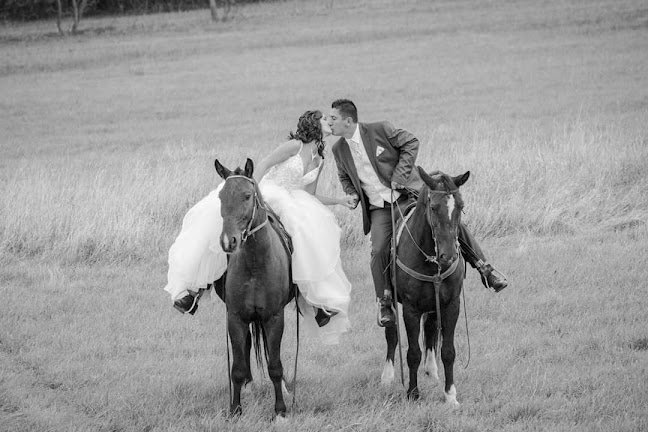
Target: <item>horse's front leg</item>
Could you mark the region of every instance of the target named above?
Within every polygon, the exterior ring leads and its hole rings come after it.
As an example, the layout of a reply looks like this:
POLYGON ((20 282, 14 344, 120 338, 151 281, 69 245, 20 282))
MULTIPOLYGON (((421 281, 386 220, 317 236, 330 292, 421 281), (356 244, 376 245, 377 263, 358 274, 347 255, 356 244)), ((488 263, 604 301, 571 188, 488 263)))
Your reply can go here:
POLYGON ((454 383, 454 379, 453 368, 456 356, 454 342, 455 329, 459 314, 460 304, 460 299, 457 295, 442 312, 441 322, 442 324, 442 337, 441 358, 444 366, 445 378, 445 386, 444 391, 446 403, 454 408, 458 408, 459 404, 456 398, 456 389, 454 383))
POLYGON ((389 385, 393 383, 395 374, 394 371, 394 364, 395 352, 397 345, 398 341, 397 326, 390 327, 385 327, 385 336, 387 344, 387 352, 386 359, 383 371, 381 377, 381 384, 385 385, 389 385))
POLYGON ((437 347, 437 341, 438 333, 436 321, 436 316, 431 313, 425 313, 423 316, 423 336, 425 353, 424 354, 424 367, 425 373, 436 381, 439 381, 438 366, 436 361, 437 347))
POLYGON ((286 407, 283 396, 283 368, 280 356, 281 354, 281 344, 284 328, 284 313, 283 308, 278 314, 272 317, 264 323, 268 353, 268 373, 274 387, 275 395, 275 413, 277 416, 284 417, 286 412, 286 407))
POLYGON ((230 415, 233 416, 242 414, 241 397, 241 389, 249 373, 249 352, 246 347, 246 341, 250 334, 249 325, 241 320, 238 316, 228 311, 228 330, 231 342, 233 362, 232 363, 231 378, 233 390, 232 400, 230 402, 230 415))
POLYGON ((421 351, 419 345, 419 341, 421 313, 416 310, 413 307, 403 304, 403 317, 407 333, 408 343, 407 359, 409 371, 409 386, 407 392, 407 399, 416 400, 420 397, 417 380, 417 374, 421 359, 421 351))

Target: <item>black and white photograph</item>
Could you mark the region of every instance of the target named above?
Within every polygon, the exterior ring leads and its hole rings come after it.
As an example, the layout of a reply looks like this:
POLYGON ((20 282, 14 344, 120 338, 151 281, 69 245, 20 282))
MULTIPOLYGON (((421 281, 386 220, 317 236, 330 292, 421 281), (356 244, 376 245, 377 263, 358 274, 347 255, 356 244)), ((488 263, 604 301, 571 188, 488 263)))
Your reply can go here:
POLYGON ((610 432, 648 432, 648 3, 635 0, 0 0, 0 432, 610 432))

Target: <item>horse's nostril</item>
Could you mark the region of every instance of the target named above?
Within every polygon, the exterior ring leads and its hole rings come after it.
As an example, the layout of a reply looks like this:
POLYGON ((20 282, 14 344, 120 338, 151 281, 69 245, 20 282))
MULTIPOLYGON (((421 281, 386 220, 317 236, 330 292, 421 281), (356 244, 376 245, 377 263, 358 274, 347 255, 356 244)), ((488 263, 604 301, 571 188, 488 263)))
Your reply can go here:
POLYGON ((226 235, 222 235, 220 241, 221 247, 223 250, 223 251, 227 252, 231 251, 232 246, 231 239, 226 235))
POLYGON ((238 243, 239 243, 236 236, 232 236, 224 235, 221 238, 221 246, 224 251, 229 253, 234 251, 237 247, 238 243))
POLYGON ((443 263, 448 263, 453 259, 453 255, 451 254, 441 253, 439 257, 440 261, 443 263))

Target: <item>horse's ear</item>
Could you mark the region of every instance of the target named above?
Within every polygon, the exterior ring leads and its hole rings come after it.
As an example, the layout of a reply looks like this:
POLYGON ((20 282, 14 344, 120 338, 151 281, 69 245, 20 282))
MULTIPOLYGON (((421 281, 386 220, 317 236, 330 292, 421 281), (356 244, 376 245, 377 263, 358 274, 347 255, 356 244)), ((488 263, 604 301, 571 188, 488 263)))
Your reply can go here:
POLYGON ((434 188, 435 183, 433 178, 421 167, 417 165, 417 168, 422 179, 427 186, 431 188, 434 188))
POLYGON ((254 169, 254 165, 253 161, 249 158, 247 158, 245 166, 244 175, 249 178, 252 178, 252 176, 254 169))
POLYGON ((215 159, 214 165, 216 170, 220 177, 224 179, 226 179, 230 176, 232 172, 221 164, 218 159, 215 159))
POLYGON ((459 187, 463 185, 468 179, 470 175, 470 171, 466 171, 465 173, 452 178, 453 181, 456 187, 459 187))

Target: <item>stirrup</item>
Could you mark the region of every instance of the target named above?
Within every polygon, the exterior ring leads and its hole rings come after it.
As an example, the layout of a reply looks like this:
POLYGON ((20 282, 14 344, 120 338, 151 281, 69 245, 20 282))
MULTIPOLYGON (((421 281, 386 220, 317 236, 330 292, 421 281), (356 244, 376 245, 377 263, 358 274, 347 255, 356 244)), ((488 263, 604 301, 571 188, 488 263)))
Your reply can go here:
POLYGON ((187 290, 188 294, 193 297, 193 301, 190 307, 186 309, 180 306, 174 302, 173 307, 177 310, 183 314, 188 314, 192 315, 196 312, 198 307, 198 303, 203 294, 206 289, 199 289, 197 293, 195 291, 187 290))

